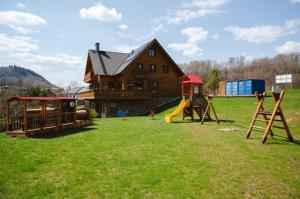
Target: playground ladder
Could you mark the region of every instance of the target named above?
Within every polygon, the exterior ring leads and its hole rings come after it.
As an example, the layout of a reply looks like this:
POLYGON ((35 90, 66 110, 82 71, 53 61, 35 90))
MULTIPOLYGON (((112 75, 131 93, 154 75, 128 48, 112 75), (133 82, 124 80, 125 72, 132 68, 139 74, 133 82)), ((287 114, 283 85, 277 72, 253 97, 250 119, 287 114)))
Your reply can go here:
POLYGON ((264 131, 263 137, 262 139, 262 143, 265 143, 267 139, 268 134, 272 135, 273 137, 273 133, 271 129, 272 127, 277 128, 285 129, 289 140, 293 142, 293 138, 288 126, 281 107, 280 106, 284 96, 284 91, 281 91, 281 93, 277 93, 273 92, 272 93, 273 100, 275 104, 274 109, 271 111, 266 111, 263 106, 263 103, 266 96, 266 95, 265 91, 262 95, 260 95, 256 92, 255 94, 258 101, 259 102, 257 108, 255 112, 252 120, 249 127, 246 138, 248 139, 250 137, 252 129, 254 128, 255 129, 264 131), (254 125, 256 121, 260 121, 265 123, 267 126, 266 128, 254 125), (275 126, 273 124, 274 122, 282 122, 284 126, 285 127, 275 126), (258 115, 262 115, 264 119, 257 119, 258 115), (279 116, 281 118, 276 119, 275 116, 279 116))

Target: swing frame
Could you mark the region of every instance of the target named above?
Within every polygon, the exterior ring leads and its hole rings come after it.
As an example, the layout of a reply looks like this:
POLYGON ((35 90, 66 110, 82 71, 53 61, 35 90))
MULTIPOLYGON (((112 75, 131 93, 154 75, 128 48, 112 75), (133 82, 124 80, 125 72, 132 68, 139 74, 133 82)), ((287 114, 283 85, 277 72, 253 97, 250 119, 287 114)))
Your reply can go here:
POLYGON ((282 91, 279 93, 272 92, 272 96, 274 104, 275 104, 273 110, 271 111, 266 111, 263 106, 264 100, 266 96, 266 92, 259 96, 257 92, 255 94, 256 98, 259 102, 247 132, 246 137, 248 139, 249 139, 253 128, 259 130, 263 130, 264 132, 262 139, 262 141, 263 145, 266 141, 269 134, 272 136, 274 135, 272 131, 272 127, 274 128, 278 128, 285 129, 288 138, 291 142, 293 141, 293 137, 290 131, 287 123, 282 109, 280 105, 283 100, 283 98, 285 93, 286 92, 282 91), (259 121, 264 122, 267 126, 266 128, 257 126, 254 125, 256 121, 259 121), (284 126, 285 127, 274 126, 273 123, 275 122, 282 122, 284 126), (264 119, 257 119, 258 115, 262 115, 264 119), (280 119, 275 119, 276 115, 280 117, 280 119), (268 116, 272 116, 270 118, 266 117, 268 116))

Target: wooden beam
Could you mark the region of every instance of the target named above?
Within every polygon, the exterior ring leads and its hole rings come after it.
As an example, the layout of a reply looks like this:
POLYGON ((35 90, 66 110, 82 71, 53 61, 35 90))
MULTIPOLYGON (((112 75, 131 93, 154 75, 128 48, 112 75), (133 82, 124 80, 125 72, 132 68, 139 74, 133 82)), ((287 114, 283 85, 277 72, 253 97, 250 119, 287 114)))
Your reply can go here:
POLYGON ((6 127, 7 131, 11 130, 9 129, 10 121, 10 103, 8 100, 6 103, 6 127))
POLYGON ((27 100, 23 100, 23 107, 24 121, 23 120, 24 124, 24 130, 25 134, 26 134, 28 127, 28 121, 27 106, 27 100))
POLYGON ((57 112, 58 116, 58 120, 59 126, 57 127, 61 127, 62 123, 62 105, 61 100, 56 101, 58 102, 57 112))
POLYGON ((56 103, 56 118, 57 116, 56 121, 56 126, 59 127, 60 125, 60 124, 59 117, 60 119, 59 114, 59 109, 58 111, 59 107, 59 100, 57 100, 56 103))
POLYGON ((74 125, 76 125, 77 116, 76 113, 77 108, 75 107, 77 107, 76 104, 76 100, 71 101, 74 103, 73 111, 74 113, 74 125))

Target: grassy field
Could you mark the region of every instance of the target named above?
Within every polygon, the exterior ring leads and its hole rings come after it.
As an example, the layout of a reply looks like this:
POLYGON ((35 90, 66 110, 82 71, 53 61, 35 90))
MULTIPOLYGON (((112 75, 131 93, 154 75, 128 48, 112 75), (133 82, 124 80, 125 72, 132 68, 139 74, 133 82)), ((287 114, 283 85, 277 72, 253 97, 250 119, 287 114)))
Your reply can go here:
MULTIPOLYGON (((214 104, 220 119, 224 121, 218 125, 214 122, 206 122, 203 126, 196 122, 186 121, 181 121, 180 116, 171 124, 165 124, 163 120, 164 113, 157 115, 153 121, 150 117, 137 117, 102 119, 97 119, 94 126, 75 131, 70 131, 51 136, 39 138, 6 138, 4 133, 0 133, 0 198, 300 198, 300 90, 292 90, 287 92, 283 105, 290 129, 296 141, 292 143, 288 142, 283 130, 274 130, 275 136, 268 139, 265 145, 260 144, 262 133, 254 131, 251 138, 247 141, 244 137, 257 103, 254 99, 215 99, 214 104), (222 128, 240 128, 240 131, 228 132, 218 131, 222 128)), ((266 107, 271 107, 272 101, 268 98, 266 107)))

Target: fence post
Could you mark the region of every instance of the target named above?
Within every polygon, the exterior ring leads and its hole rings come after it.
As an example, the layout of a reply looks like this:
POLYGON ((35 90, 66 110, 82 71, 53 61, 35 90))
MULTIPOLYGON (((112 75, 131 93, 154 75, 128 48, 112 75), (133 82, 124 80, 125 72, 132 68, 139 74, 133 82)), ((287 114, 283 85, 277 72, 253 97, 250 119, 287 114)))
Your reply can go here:
POLYGON ((28 117, 27 112, 27 101, 25 100, 23 100, 23 107, 24 111, 23 109, 24 113, 24 131, 26 135, 27 127, 28 120, 27 115, 28 117))
POLYGON ((9 101, 7 101, 6 106, 6 118, 5 116, 6 120, 6 130, 9 131, 10 116, 10 108, 9 104, 10 106, 9 101))

